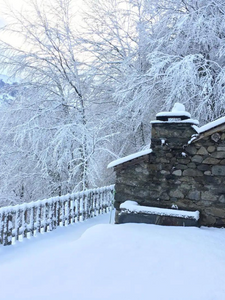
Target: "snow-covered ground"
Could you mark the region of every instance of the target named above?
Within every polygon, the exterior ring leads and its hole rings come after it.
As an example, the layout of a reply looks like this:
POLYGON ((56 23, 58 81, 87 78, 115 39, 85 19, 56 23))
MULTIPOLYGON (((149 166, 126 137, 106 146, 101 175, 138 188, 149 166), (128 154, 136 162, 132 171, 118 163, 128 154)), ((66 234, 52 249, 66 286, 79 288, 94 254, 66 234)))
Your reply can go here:
POLYGON ((225 299, 225 229, 180 227, 169 227, 141 224, 127 224, 117 225, 109 224, 109 214, 77 224, 62 228, 12 246, 0 248, 0 300, 62 300, 66 299, 89 300, 138 300, 221 300, 225 299))

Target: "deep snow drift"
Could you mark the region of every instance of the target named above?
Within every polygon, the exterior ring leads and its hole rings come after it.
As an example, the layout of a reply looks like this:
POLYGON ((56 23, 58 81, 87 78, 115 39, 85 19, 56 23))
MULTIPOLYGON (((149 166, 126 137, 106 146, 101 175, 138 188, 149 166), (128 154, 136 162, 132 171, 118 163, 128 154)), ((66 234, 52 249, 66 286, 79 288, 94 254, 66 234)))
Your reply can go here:
POLYGON ((141 224, 124 224, 120 225, 104 224, 92 226, 96 222, 107 223, 109 219, 109 214, 80 224, 71 225, 65 228, 60 228, 54 232, 39 236, 13 246, 0 248, 0 300, 10 300, 48 300, 76 299, 81 300, 135 300, 139 299, 144 300, 225 300, 225 229, 180 227, 171 227, 141 224), (79 235, 88 227, 90 228, 79 238, 79 235))

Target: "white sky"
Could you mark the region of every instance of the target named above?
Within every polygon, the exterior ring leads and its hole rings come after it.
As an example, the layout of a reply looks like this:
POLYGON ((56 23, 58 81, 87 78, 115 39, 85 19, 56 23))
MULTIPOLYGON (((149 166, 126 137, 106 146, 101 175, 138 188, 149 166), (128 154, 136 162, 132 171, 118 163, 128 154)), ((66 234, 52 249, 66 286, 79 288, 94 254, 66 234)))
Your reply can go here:
MULTIPOLYGON (((5 20, 7 21, 7 17, 4 13, 5 8, 9 5, 10 6, 15 9, 20 10, 26 7, 27 4, 32 1, 26 0, 0 0, 0 24, 2 24, 2 21, 5 20)), ((76 4, 76 8, 82 8, 84 5, 84 1, 82 0, 74 0, 74 1, 76 4)), ((53 0, 45 0, 44 3, 53 2, 55 1, 53 0)))
MULTIPOLYGON (((9 23, 9 19, 5 11, 7 11, 7 6, 8 6, 14 9, 19 10, 23 9, 24 6, 26 1, 24 0, 0 0, 0 27, 4 26, 8 21, 9 23)), ((19 44, 21 44, 19 38, 13 37, 13 40, 11 36, 6 36, 8 35, 1 34, 0 38, 9 43, 13 43, 14 45, 19 44)), ((45 0, 47 1, 49 0, 45 0)))
MULTIPOLYGON (((27 5, 30 4, 31 0, 0 0, 0 27, 4 26, 6 23, 10 22, 10 19, 5 12, 6 11, 8 6, 19 11, 26 10, 27 5)), ((20 39, 14 36, 12 40, 12 36, 2 35, 1 33, 1 39, 2 39, 7 42, 12 44, 15 45, 21 44, 20 39)), ((84 1, 82 0, 73 0, 76 5, 74 6, 76 9, 76 16, 78 11, 78 17, 79 15, 79 10, 83 8, 84 6, 84 1)), ((40 0, 40 4, 41 2, 46 4, 50 2, 54 3, 54 0, 40 0)), ((79 20, 79 24, 81 24, 82 20, 79 20)), ((35 0, 38 2, 39 0, 35 0)))
POLYGON ((9 5, 17 9, 21 9, 23 6, 25 2, 24 0, 0 0, 0 25, 2 25, 3 21, 3 20, 7 20, 7 18, 4 13, 4 11, 7 5, 9 5))

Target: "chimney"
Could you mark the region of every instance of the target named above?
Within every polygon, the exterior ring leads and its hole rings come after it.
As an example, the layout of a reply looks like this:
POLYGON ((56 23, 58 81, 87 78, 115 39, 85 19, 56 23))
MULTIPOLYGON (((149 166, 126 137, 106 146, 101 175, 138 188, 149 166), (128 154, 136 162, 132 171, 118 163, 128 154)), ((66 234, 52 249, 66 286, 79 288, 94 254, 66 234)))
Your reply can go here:
POLYGON ((152 126, 151 149, 152 147, 153 151, 158 149, 162 149, 162 146, 166 146, 167 149, 182 149, 185 144, 186 146, 192 137, 192 136, 197 134, 197 125, 200 123, 196 120, 191 119, 190 113, 186 112, 183 104, 179 103, 175 103, 171 111, 169 112, 161 112, 156 115, 156 120, 151 122, 152 126))

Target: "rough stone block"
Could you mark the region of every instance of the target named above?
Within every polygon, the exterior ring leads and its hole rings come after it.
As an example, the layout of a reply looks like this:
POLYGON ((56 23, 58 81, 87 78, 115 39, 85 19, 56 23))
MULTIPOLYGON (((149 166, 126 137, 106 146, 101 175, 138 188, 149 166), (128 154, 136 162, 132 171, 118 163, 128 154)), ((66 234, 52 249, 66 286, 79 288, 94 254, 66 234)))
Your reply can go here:
POLYGON ((208 152, 205 147, 202 146, 197 152, 198 155, 207 155, 208 153, 208 152))
POLYGON ((195 155, 197 152, 197 150, 195 146, 189 145, 185 148, 185 150, 186 152, 192 155, 195 155))
POLYGON ((216 220, 217 219, 213 216, 208 214, 208 211, 207 213, 203 215, 202 222, 203 224, 207 224, 207 226, 215 226, 216 220))
POLYGON ((218 146, 217 149, 217 151, 221 151, 225 152, 225 147, 223 146, 218 146))
POLYGON ((225 166, 221 165, 217 166, 213 166, 212 169, 212 174, 214 175, 221 176, 225 176, 225 166))
POLYGON ((170 199, 167 193, 163 193, 160 197, 162 200, 166 200, 166 201, 170 199))
POLYGON ((203 174, 200 170, 194 169, 188 169, 183 171, 183 176, 189 176, 194 177, 199 176, 203 176, 203 174))
POLYGON ((196 164, 192 162, 188 164, 187 163, 187 168, 190 168, 195 169, 196 168, 196 164))
POLYGON ((183 190, 188 191, 186 192, 190 191, 190 190, 192 187, 190 183, 188 182, 182 182, 180 185, 180 189, 183 190))
POLYGON ((204 175, 211 175, 213 173, 210 171, 206 171, 205 170, 204 175))
POLYGON ((215 201, 219 198, 217 196, 213 194, 209 191, 203 191, 205 192, 201 192, 201 199, 204 200, 211 201, 215 201))
MULTIPOLYGON (((221 195, 219 198, 219 202, 225 204, 225 195, 221 195)), ((225 217, 225 212, 224 215, 225 217)))
POLYGON ((179 180, 175 180, 174 184, 176 185, 180 185, 181 183, 181 181, 179 180))
POLYGON ((207 212, 212 215, 212 216, 216 218, 217 217, 219 217, 224 218, 225 216, 224 211, 225 213, 224 209, 223 209, 212 207, 208 208, 207 207, 207 212))
POLYGON ((159 163, 167 164, 170 163, 170 160, 166 158, 162 157, 160 157, 156 159, 156 162, 159 163))
POLYGON ((216 147, 215 149, 215 146, 209 146, 207 149, 207 151, 211 153, 215 151, 216 147))
POLYGON ((211 158, 212 157, 220 159, 224 159, 225 157, 225 152, 215 152, 211 154, 211 158))
POLYGON ((182 175, 182 171, 180 170, 176 170, 172 172, 173 175, 180 176, 182 175))
POLYGON ((178 164, 174 167, 176 167, 176 169, 180 169, 183 170, 187 169, 187 165, 182 164, 178 164))
POLYGON ((204 171, 211 170, 211 166, 206 164, 202 164, 198 166, 197 165, 197 169, 201 171, 204 171))
POLYGON ((170 191, 169 195, 171 196, 169 197, 180 198, 184 198, 184 195, 181 191, 177 190, 173 190, 171 191, 170 191))
POLYGON ((190 191, 188 195, 188 197, 189 199, 197 201, 200 200, 200 195, 201 197, 200 191, 194 190, 195 191, 190 191))
POLYGON ((160 173, 164 175, 166 175, 170 174, 170 172, 165 170, 161 170, 160 173))
POLYGON ((190 161, 190 159, 186 158, 179 158, 178 161, 179 164, 188 164, 190 161))
POLYGON ((196 156, 193 156, 191 160, 193 161, 191 162, 201 163, 203 161, 203 157, 199 155, 194 155, 196 156))
POLYGON ((150 164, 149 163, 148 168, 151 172, 155 172, 161 168, 156 164, 150 164))
POLYGON ((219 160, 217 158, 209 157, 205 159, 205 161, 204 159, 202 163, 205 164, 215 165, 219 163, 219 160))
POLYGON ((218 142, 221 138, 221 135, 217 132, 215 134, 214 132, 211 136, 211 138, 214 142, 218 142))

